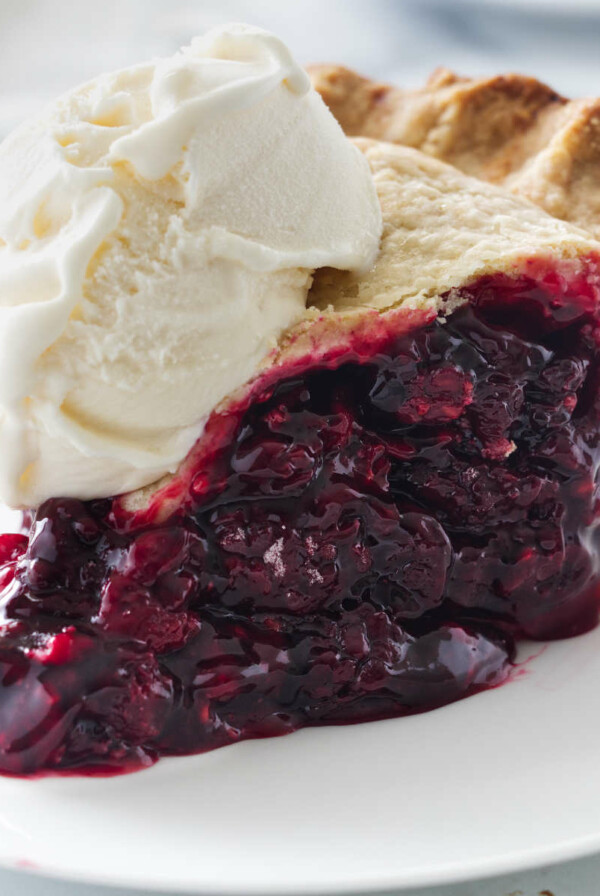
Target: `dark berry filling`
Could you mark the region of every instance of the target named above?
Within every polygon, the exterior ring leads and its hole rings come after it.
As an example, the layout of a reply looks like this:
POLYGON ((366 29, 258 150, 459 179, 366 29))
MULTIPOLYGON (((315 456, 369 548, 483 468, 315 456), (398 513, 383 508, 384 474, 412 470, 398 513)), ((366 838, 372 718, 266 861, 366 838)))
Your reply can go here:
POLYGON ((496 278, 482 280, 468 291, 469 303, 447 318, 385 342, 366 364, 349 357, 339 366, 285 379, 245 411, 212 421, 235 435, 232 443, 193 477, 187 502, 163 522, 135 529, 116 517, 111 501, 50 500, 39 509, 27 534, 0 538, 2 625, 0 631, 0 770, 21 775, 43 770, 119 771, 149 764, 160 755, 198 752, 246 738, 286 733, 302 726, 397 716, 438 706, 502 682, 510 671, 516 637, 553 638, 579 633, 596 624, 600 592, 597 473, 600 456, 600 330, 594 304, 585 285, 496 278))

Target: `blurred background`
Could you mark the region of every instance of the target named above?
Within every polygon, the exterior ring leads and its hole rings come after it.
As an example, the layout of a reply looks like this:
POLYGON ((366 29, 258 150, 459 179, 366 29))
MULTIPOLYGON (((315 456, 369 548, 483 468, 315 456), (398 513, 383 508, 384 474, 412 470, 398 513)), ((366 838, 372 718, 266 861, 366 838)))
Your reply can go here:
POLYGON ((514 70, 539 76, 565 95, 600 94, 600 0, 0 0, 0 138, 21 119, 36 111, 45 100, 99 72, 171 52, 214 23, 236 20, 262 25, 280 34, 302 62, 339 61, 368 74, 406 86, 418 86, 436 66, 444 65, 468 76, 514 70))

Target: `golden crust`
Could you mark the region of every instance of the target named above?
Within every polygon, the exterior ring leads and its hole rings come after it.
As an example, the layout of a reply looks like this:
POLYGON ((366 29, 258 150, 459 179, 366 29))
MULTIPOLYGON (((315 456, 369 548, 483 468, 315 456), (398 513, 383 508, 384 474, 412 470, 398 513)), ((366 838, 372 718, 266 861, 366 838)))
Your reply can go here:
POLYGON ((311 293, 312 304, 321 309, 330 308, 339 313, 347 310, 374 309, 380 311, 401 307, 440 311, 443 295, 488 274, 513 272, 522 269, 529 259, 542 258, 562 261, 596 253, 600 247, 586 232, 548 215, 532 204, 500 188, 486 184, 416 150, 379 141, 357 138, 355 142, 368 159, 382 208, 384 229, 379 253, 373 269, 365 274, 325 270, 318 272, 311 293))
POLYGON ((581 226, 600 238, 600 99, 568 101, 535 79, 513 74, 481 79, 463 79, 445 70, 435 72, 424 87, 415 91, 404 91, 386 84, 377 83, 340 66, 315 66, 310 69, 312 82, 349 136, 363 136, 411 146, 455 166, 465 173, 504 187, 534 202, 556 217, 581 226))

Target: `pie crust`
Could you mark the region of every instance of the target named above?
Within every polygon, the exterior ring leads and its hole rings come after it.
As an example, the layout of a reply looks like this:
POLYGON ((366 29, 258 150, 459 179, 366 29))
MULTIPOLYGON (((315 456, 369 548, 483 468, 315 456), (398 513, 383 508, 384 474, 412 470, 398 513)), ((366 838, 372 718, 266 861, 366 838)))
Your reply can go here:
POLYGON ((553 216, 585 228, 596 237, 600 236, 600 99, 567 100, 534 78, 513 74, 477 79, 462 78, 445 69, 436 70, 422 89, 408 91, 370 80, 341 66, 323 65, 310 68, 313 84, 349 136, 362 136, 410 146, 451 164, 467 174, 497 184, 537 204, 553 216))

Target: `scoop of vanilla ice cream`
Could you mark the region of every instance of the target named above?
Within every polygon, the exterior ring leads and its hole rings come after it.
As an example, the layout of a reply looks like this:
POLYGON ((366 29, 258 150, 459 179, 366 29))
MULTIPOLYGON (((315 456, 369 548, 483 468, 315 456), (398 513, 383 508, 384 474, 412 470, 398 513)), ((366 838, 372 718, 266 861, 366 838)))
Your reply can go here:
POLYGON ((206 418, 221 400, 254 374, 283 331, 302 317, 313 270, 321 266, 360 270, 373 264, 381 231, 380 209, 366 160, 347 139, 285 46, 274 36, 255 28, 234 25, 213 30, 174 56, 100 77, 54 102, 39 119, 22 125, 0 147, 0 499, 13 506, 34 506, 50 496, 102 497, 141 487, 176 469, 202 430, 206 418))

